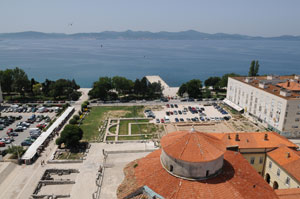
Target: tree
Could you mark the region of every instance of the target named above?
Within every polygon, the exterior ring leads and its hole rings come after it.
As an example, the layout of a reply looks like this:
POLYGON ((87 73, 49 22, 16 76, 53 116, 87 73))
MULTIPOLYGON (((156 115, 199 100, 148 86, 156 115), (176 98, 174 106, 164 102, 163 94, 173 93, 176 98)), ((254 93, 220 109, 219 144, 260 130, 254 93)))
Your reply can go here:
POLYGON ((219 89, 220 85, 221 79, 220 77, 209 77, 204 83, 206 87, 212 86, 214 90, 215 90, 219 89))
POLYGON ((142 93, 142 87, 141 83, 139 79, 136 79, 134 83, 134 93, 138 95, 142 93))
POLYGON ((79 141, 81 140, 83 133, 82 129, 76 125, 75 125, 67 124, 64 129, 61 133, 61 135, 58 139, 57 137, 56 143, 57 145, 61 145, 63 143, 65 144, 66 148, 72 149, 73 148, 77 148, 79 145, 79 141))
POLYGON ((13 70, 13 82, 12 84, 13 90, 19 93, 23 96, 24 96, 26 91, 30 90, 30 81, 28 79, 27 74, 24 72, 25 71, 17 67, 14 69, 13 70))
POLYGON ((34 95, 38 95, 41 94, 42 90, 42 84, 38 83, 36 85, 35 83, 32 87, 32 90, 34 95))
POLYGON ((234 73, 226 73, 228 74, 224 74, 221 79, 220 83, 220 87, 222 88, 227 87, 228 81, 228 77, 237 77, 241 75, 234 73))
POLYGON ((9 69, 4 70, 6 71, 0 71, 0 77, 1 87, 2 91, 8 93, 8 95, 12 92, 13 76, 13 70, 9 69))
POLYGON ((112 78, 112 87, 117 90, 119 94, 128 94, 132 91, 134 83, 130 80, 125 78, 125 77, 116 76, 112 78))
POLYGON ((252 59, 250 66, 248 74, 248 76, 258 76, 259 68, 259 63, 257 59, 257 61, 253 60, 252 59))
POLYGON ((202 90, 202 84, 201 80, 197 79, 193 79, 186 83, 187 85, 187 92, 190 98, 200 98, 202 97, 202 93, 201 88, 202 90))
POLYGON ((94 82, 92 90, 91 89, 88 95, 92 98, 100 98, 102 100, 107 100, 108 98, 109 91, 113 88, 112 83, 112 82, 111 78, 107 77, 100 77, 98 81, 94 82))
POLYGON ((186 83, 183 83, 179 88, 178 92, 176 93, 181 97, 183 97, 184 93, 188 92, 187 91, 187 87, 186 83))

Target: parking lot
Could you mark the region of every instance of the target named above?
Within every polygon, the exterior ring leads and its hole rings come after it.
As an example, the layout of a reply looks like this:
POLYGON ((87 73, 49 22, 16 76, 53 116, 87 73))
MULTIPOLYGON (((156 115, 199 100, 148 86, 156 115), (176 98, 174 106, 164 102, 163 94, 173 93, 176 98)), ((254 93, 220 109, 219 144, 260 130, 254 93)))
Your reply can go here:
POLYGON ((50 112, 49 110, 46 112, 40 113, 36 111, 37 112, 4 112, 5 108, 4 107, 1 111, 1 124, 1 128, 3 128, 0 132, 0 142, 5 143, 5 146, 0 147, 0 151, 5 149, 9 146, 15 145, 16 146, 21 145, 22 142, 27 139, 29 144, 30 143, 34 142, 34 138, 30 138, 30 129, 35 128, 39 127, 37 126, 46 127, 49 123, 53 118, 54 118, 56 114, 54 110, 50 112), (36 116, 34 120, 35 121, 31 123, 27 122, 30 117, 32 117, 32 114, 36 116), (5 117, 11 118, 11 120, 8 124, 7 121, 8 119, 5 117), (10 131, 12 132, 9 136, 8 133, 6 133, 10 131), (17 119, 14 121, 13 117, 17 119), (23 129, 20 128, 23 127, 23 129))
POLYGON ((164 106, 163 105, 163 109, 158 111, 154 110, 152 111, 155 117, 156 118, 152 121, 155 123, 167 123, 172 122, 170 123, 176 122, 174 123, 187 122, 196 122, 219 121, 223 121, 225 117, 226 121, 232 117, 223 109, 216 104, 210 105, 205 105, 197 103, 191 103, 189 104, 168 104, 164 106))

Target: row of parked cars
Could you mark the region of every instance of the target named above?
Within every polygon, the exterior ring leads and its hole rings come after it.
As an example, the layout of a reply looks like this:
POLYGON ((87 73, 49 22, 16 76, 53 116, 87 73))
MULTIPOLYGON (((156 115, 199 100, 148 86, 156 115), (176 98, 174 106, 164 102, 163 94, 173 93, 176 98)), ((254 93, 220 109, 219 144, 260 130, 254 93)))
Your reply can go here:
POLYGON ((15 112, 15 113, 19 112, 18 113, 39 113, 54 112, 52 111, 58 112, 59 108, 60 107, 53 107, 49 108, 45 107, 41 106, 43 107, 33 107, 23 106, 13 105, 10 107, 6 108, 1 111, 4 113, 15 112))
POLYGON ((17 120, 23 119, 22 118, 22 116, 16 116, 18 117, 10 116, 4 116, 6 117, 1 117, 0 120, 0 130, 2 130, 6 127, 12 124, 17 120))
POLYGON ((226 115, 229 113, 226 111, 221 107, 215 103, 213 103, 213 105, 221 114, 226 115))

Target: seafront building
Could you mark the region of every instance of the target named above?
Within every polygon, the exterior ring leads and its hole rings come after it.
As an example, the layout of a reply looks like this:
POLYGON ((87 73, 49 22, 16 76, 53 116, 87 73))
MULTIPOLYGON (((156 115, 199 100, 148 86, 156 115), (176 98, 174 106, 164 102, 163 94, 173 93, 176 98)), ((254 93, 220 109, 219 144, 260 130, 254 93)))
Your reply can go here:
POLYGON ((119 187, 117 192, 118 198, 133 199, 139 198, 174 199, 178 198, 182 199, 187 198, 278 198, 283 199, 300 197, 299 180, 299 166, 300 160, 299 151, 296 151, 297 146, 282 136, 274 132, 236 133, 204 133, 198 132, 193 129, 190 131, 179 131, 168 134, 161 139, 161 149, 154 151, 147 156, 129 163, 124 169, 125 179, 119 187), (281 169, 279 177, 278 173, 278 168, 281 169), (270 167, 270 161, 272 161, 272 167, 270 167))
POLYGON ((170 87, 160 76, 156 76, 154 75, 152 76, 145 76, 148 82, 151 83, 155 83, 153 82, 160 83, 161 85, 163 90, 162 91, 164 97, 169 98, 175 99, 178 98, 177 91, 178 93, 179 87, 170 87))
POLYGON ((233 108, 239 111, 243 111, 245 115, 262 124, 273 131, 290 138, 300 137, 300 75, 290 76, 278 76, 268 75, 270 76, 246 77, 228 77, 227 94, 226 99, 223 101, 233 108))

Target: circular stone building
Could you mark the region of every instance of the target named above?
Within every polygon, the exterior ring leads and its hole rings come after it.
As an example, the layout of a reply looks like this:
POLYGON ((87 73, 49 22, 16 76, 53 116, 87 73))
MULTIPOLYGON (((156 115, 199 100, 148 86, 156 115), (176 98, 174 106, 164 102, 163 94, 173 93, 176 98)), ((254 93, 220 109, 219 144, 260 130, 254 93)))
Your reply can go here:
POLYGON ((224 158, 224 154, 226 150, 225 144, 220 140, 215 137, 210 135, 207 133, 198 132, 193 129, 190 131, 180 131, 168 134, 161 139, 162 150, 160 158, 162 166, 171 174, 177 177, 190 180, 197 180, 206 179, 218 175, 222 170, 224 158))

